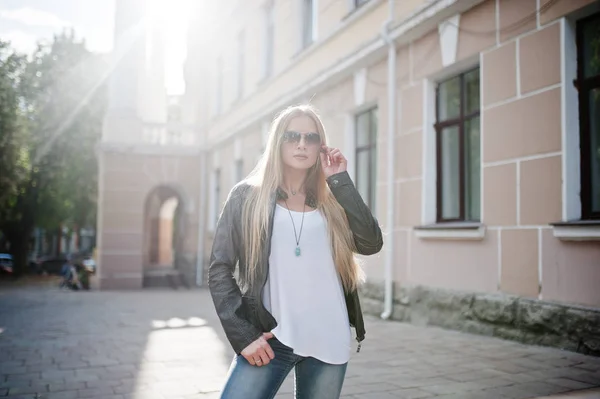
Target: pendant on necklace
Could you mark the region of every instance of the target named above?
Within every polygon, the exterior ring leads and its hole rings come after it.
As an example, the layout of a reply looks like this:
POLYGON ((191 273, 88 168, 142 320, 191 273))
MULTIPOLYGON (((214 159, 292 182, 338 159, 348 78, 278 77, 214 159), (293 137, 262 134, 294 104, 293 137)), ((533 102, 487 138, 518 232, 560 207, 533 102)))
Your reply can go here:
POLYGON ((296 191, 295 190, 291 190, 292 195, 296 196, 294 195, 296 195, 296 191))
POLYGON ((301 254, 301 250, 299 246, 297 246, 295 250, 295 254, 298 258, 301 254))

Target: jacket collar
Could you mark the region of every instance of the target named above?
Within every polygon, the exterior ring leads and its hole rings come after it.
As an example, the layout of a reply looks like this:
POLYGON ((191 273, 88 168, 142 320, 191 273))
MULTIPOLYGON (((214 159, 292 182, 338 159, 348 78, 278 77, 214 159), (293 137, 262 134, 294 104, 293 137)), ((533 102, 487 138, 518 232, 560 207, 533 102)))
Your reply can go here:
MULTIPOLYGON (((305 204, 309 206, 309 207, 316 208, 317 206, 316 195, 311 191, 313 190, 308 190, 306 194, 305 204)), ((287 200, 288 196, 286 192, 282 188, 278 187, 274 196, 275 201, 276 200, 287 200)))

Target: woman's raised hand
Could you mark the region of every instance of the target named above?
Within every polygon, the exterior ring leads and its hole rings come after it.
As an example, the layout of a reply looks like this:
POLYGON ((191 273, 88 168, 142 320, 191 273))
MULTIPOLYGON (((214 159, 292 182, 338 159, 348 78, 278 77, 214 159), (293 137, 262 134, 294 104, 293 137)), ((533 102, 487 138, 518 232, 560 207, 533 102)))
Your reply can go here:
POLYGON ((347 170, 347 161, 339 149, 323 146, 320 153, 321 165, 326 178, 327 178, 337 173, 343 172, 347 170))

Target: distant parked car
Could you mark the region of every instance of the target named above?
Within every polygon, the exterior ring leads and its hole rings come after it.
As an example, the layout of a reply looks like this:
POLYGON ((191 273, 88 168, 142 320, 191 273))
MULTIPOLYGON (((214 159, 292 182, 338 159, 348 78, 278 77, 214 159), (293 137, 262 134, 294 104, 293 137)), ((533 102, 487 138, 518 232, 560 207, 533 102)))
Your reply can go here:
POLYGON ((60 274, 62 266, 67 261, 66 255, 60 255, 56 256, 52 255, 44 255, 33 259, 30 263, 33 272, 40 274, 53 274, 57 275, 60 274))
POLYGON ((12 275, 14 272, 14 261, 12 255, 11 255, 7 253, 0 253, 0 274, 7 275, 12 275))
POLYGON ((82 269, 91 274, 95 274, 96 270, 96 264, 91 254, 80 252, 82 253, 52 255, 32 256, 30 260, 30 267, 33 272, 39 274, 49 274, 60 275, 62 267, 67 261, 67 257, 69 257, 77 269, 82 269))

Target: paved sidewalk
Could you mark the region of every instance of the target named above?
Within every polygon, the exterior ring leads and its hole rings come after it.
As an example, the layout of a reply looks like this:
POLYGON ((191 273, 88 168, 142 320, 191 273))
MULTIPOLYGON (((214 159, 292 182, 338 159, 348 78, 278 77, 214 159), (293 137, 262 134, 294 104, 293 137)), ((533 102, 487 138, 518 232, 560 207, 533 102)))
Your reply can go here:
MULTIPOLYGON (((0 397, 54 399, 102 398, 126 399, 202 399, 217 398, 233 353, 223 335, 207 291, 73 292, 41 287, 7 289, 0 287, 0 397)), ((349 366, 343 393, 345 398, 467 399, 474 398, 532 398, 556 394, 577 393, 580 398, 600 398, 600 383, 600 359, 559 350, 521 345, 513 342, 432 328, 425 328, 367 318, 367 337, 359 354, 354 354, 349 366)), ((278 398, 292 398, 293 382, 291 374, 284 384, 278 398)))

